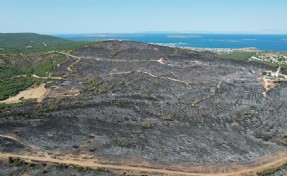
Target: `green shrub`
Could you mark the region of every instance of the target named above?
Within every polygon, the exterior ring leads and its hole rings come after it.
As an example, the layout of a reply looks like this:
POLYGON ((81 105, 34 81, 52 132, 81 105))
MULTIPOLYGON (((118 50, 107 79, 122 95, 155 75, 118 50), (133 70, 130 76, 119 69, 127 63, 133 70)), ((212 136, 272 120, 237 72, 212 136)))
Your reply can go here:
POLYGON ((286 163, 282 165, 277 167, 271 168, 258 172, 257 173, 258 176, 269 176, 274 174, 279 171, 287 168, 287 163, 286 163))
POLYGON ((173 121, 175 117, 173 116, 175 115, 170 114, 164 114, 166 115, 162 115, 161 118, 162 119, 168 121, 173 121))
POLYGON ((146 122, 142 122, 141 125, 142 128, 147 129, 152 128, 153 124, 150 122, 148 121, 144 121, 146 122))
POLYGON ((82 88, 80 92, 82 93, 87 92, 92 92, 96 94, 99 94, 104 93, 108 91, 108 87, 102 86, 100 85, 103 83, 102 79, 99 78, 95 76, 94 77, 88 78, 85 83, 84 87, 82 88))
POLYGON ((130 147, 134 145, 134 141, 128 139, 120 138, 115 138, 114 140, 117 145, 124 147, 130 147))
POLYGON ((97 168, 96 167, 95 171, 100 172, 110 172, 110 170, 103 168, 99 168, 101 167, 97 168))

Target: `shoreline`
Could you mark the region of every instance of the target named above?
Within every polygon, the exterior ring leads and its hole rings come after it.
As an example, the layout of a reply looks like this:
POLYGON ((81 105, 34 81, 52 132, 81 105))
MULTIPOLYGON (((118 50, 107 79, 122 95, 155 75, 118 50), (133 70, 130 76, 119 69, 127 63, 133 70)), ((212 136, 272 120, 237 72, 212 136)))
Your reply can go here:
MULTIPOLYGON (((191 47, 179 46, 167 44, 161 43, 147 43, 149 44, 161 46, 164 46, 174 48, 179 48, 191 50, 203 52, 204 51, 208 51, 218 53, 228 53, 236 51, 251 52, 261 52, 265 50, 260 50, 255 47, 251 47, 237 48, 213 48, 197 47, 191 47)), ((274 52, 278 52, 276 51, 271 51, 274 52)))
POLYGON ((240 48, 208 48, 192 47, 178 47, 180 48, 193 50, 202 52, 203 51, 208 51, 218 53, 228 53, 237 51, 248 52, 260 52, 263 50, 260 50, 254 47, 240 48))

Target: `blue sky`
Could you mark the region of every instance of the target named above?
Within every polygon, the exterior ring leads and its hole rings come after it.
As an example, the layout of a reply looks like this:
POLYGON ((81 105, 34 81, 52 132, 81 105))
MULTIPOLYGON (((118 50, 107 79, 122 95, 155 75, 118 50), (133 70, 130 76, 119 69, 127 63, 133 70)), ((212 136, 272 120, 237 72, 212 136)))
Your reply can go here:
POLYGON ((148 32, 192 32, 215 33, 287 33, 287 0, 0 0, 0 32, 32 32, 48 34, 94 33, 125 33, 148 32))

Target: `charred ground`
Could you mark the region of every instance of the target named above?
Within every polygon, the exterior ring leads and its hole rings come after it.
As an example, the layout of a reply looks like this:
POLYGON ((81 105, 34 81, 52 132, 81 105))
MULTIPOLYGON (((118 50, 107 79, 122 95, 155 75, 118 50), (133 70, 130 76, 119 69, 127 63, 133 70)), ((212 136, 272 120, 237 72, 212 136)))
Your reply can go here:
MULTIPOLYGON (((171 169, 189 172, 228 172, 227 168, 237 170, 246 166, 260 164, 258 158, 271 155, 278 152, 286 150, 287 140, 287 83, 283 81, 267 92, 261 79, 263 72, 270 70, 275 72, 276 68, 252 62, 216 58, 216 54, 209 52, 200 52, 132 42, 109 41, 81 48, 69 53, 69 59, 57 67, 56 71, 61 74, 62 80, 52 80, 45 85, 49 92, 44 101, 40 103, 28 102, 21 106, 0 113, 0 153, 22 154, 55 158, 75 160, 95 159, 98 163, 171 169), (199 169, 204 166, 214 169, 199 169)), ((6 168, 0 174, 6 174, 7 169, 15 166, 0 163, 0 167, 6 168)), ((51 167, 45 171, 55 174, 58 170, 51 167)), ((68 168, 67 173, 74 172, 73 168, 68 168)), ((35 174, 38 167, 32 171, 26 171, 35 174)), ((92 175, 92 171, 85 174, 92 175)), ((58 173, 63 172, 59 168, 58 173)), ((113 173, 103 173, 108 175, 113 173)))

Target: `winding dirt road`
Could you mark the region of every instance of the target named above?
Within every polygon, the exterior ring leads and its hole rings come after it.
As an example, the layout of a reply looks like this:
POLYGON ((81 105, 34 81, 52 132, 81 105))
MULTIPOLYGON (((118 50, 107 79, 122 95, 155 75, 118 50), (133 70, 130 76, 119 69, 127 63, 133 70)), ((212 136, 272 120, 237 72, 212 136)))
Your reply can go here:
POLYGON ((67 67, 67 69, 69 72, 73 72, 72 67, 76 64, 81 61, 81 57, 73 55, 69 53, 63 52, 55 52, 61 54, 66 55, 67 58, 72 57, 72 58, 76 58, 77 60, 71 64, 71 65, 67 67))

